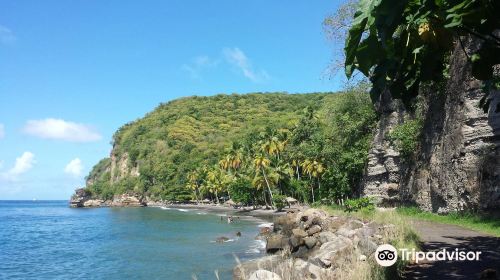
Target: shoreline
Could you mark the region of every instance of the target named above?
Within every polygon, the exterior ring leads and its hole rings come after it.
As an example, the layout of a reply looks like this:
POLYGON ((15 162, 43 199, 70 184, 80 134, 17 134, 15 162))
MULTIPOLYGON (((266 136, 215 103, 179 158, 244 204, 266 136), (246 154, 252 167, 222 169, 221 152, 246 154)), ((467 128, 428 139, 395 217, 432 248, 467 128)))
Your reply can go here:
MULTIPOLYGON (((244 208, 236 208, 220 205, 208 205, 186 204, 162 204, 164 205, 146 206, 147 207, 166 207, 176 209, 195 209, 202 210, 206 211, 210 213, 221 214, 230 214, 236 216, 247 216, 252 217, 268 222, 274 222, 274 218, 281 216, 286 214, 289 208, 284 209, 278 213, 276 210, 272 210, 244 208)), ((298 208, 290 208, 290 210, 295 210, 298 208)))

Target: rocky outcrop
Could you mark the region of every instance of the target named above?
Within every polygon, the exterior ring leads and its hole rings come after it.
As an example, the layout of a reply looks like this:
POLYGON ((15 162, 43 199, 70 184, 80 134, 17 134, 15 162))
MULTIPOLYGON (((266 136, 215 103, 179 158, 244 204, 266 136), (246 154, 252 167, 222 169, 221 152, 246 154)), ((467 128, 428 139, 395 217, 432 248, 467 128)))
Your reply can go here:
POLYGON ((364 176, 360 190, 361 195, 373 197, 377 203, 382 206, 389 206, 399 203, 399 185, 401 177, 401 162, 400 155, 389 139, 390 132, 398 125, 404 122, 405 112, 404 107, 401 101, 392 99, 390 92, 385 91, 381 96, 379 101, 375 104, 380 117, 368 156, 368 160, 364 176))
POLYGON ((71 198, 69 202, 70 206, 75 208, 82 207, 137 207, 146 206, 147 202, 141 197, 135 194, 128 193, 114 196, 113 200, 105 201, 101 199, 93 197, 85 188, 79 188, 71 198))
POLYGON ((111 179, 111 184, 119 181, 119 180, 129 176, 133 177, 137 177, 140 175, 138 166, 132 166, 132 164, 128 153, 124 153, 119 156, 112 152, 110 157, 111 161, 110 169, 111 179))
POLYGON ((147 205, 145 201, 143 201, 142 197, 139 196, 135 194, 126 193, 126 194, 119 195, 115 195, 111 203, 110 202, 110 206, 117 207, 140 207, 145 206, 147 205))
POLYGON ((84 204, 91 199, 91 194, 84 188, 80 188, 75 190, 75 194, 71 197, 70 202, 69 200, 70 207, 85 207, 84 204))
POLYGON ((236 266, 233 272, 234 279, 248 279, 255 271, 264 270, 275 272, 280 276, 286 275, 288 279, 335 279, 339 267, 349 260, 366 261, 368 257, 373 259, 375 250, 382 241, 381 236, 386 227, 372 222, 365 222, 352 218, 329 216, 325 211, 314 209, 308 209, 304 211, 290 212, 275 219, 273 233, 266 233, 266 252, 274 254, 262 258, 244 263, 236 266))
MULTIPOLYGON (((500 91, 491 91, 487 99, 490 101, 488 111, 484 112, 479 103, 484 94, 483 83, 472 77, 468 56, 458 43, 450 60, 450 77, 444 88, 437 85, 422 88, 420 92, 423 110, 423 126, 420 145, 415 152, 416 158, 404 164, 387 138, 389 132, 406 118, 413 117, 403 111, 398 101, 391 100, 388 92, 383 96, 379 105, 381 117, 371 150, 361 190, 361 195, 375 197, 378 203, 383 206, 407 202, 415 203, 425 210, 442 213, 467 209, 500 209, 500 91)), ((479 46, 480 42, 463 38, 466 52, 479 46)), ((500 71, 496 69, 498 76, 500 71)))

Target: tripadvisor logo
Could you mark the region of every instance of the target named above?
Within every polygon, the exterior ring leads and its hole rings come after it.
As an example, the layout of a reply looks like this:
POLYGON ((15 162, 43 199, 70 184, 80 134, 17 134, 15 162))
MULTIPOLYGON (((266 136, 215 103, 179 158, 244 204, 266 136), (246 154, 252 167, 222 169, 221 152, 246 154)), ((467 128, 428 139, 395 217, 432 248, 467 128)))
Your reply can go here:
POLYGON ((375 258, 377 263, 382 266, 387 267, 393 265, 397 260, 397 252, 396 248, 391 245, 387 244, 383 244, 378 247, 375 253, 375 258))
MULTIPOLYGON (((462 251, 458 249, 452 250, 443 249, 438 251, 424 252, 420 251, 416 251, 414 248, 410 250, 410 249, 403 248, 399 249, 400 257, 403 261, 414 260, 416 264, 423 260, 432 261, 442 261, 446 260, 451 261, 479 261, 481 252, 479 251, 462 251)), ((378 247, 375 253, 375 258, 377 263, 382 266, 386 267, 391 266, 397 261, 398 256, 398 252, 396 248, 389 244, 383 244, 378 247)))

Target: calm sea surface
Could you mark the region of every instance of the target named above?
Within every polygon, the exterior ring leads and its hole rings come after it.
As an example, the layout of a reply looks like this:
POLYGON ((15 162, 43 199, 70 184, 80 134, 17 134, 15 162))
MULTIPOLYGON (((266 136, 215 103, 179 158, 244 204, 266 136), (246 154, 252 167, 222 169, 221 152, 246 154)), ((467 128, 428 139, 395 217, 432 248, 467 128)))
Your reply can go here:
POLYGON ((193 274, 198 279, 216 279, 213 271, 217 270, 221 279, 231 279, 235 255, 244 260, 256 258, 262 255, 261 244, 253 238, 258 234, 258 221, 247 216, 231 224, 220 220, 219 216, 195 209, 185 210, 158 208, 113 208, 73 209, 68 207, 67 201, 0 201, 0 279, 193 279, 193 274), (221 244, 213 241, 220 236, 230 237, 231 241, 221 244), (237 238, 235 232, 242 231, 242 237, 237 238))

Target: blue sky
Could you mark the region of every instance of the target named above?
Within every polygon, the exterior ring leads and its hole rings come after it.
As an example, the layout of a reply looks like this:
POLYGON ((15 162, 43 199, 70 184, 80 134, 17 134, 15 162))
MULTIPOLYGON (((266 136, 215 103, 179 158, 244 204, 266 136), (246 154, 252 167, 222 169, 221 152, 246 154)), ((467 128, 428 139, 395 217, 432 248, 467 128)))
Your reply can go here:
POLYGON ((109 155, 111 135, 122 125, 141 117, 160 103, 183 96, 276 91, 300 92, 333 91, 342 87, 338 79, 328 79, 324 74, 332 55, 332 46, 325 37, 321 24, 324 17, 335 11, 339 1, 103 1, 96 0, 73 1, 34 1, 1 0, 0 8, 0 199, 67 199, 75 188, 84 184, 84 177, 98 160, 109 155))

